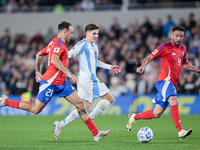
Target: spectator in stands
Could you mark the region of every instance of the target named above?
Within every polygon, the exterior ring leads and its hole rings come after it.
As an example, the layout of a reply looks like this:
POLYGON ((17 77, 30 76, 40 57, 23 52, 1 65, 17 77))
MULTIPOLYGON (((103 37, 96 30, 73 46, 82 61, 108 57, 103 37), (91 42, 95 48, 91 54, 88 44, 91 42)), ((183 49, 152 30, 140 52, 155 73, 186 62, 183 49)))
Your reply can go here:
MULTIPOLYGON (((127 73, 133 74, 134 78, 134 84, 141 85, 139 89, 136 88, 133 92, 135 94, 142 93, 146 93, 148 94, 155 89, 153 88, 154 83, 150 83, 148 78, 153 78, 156 74, 156 72, 145 72, 143 78, 138 78, 135 72, 135 68, 141 63, 142 59, 153 51, 157 45, 166 41, 167 37, 162 34, 162 30, 163 24, 168 24, 159 19, 155 23, 151 23, 153 27, 152 33, 147 32, 142 36, 141 29, 143 26, 148 29, 148 25, 143 25, 146 23, 139 24, 138 20, 134 20, 128 23, 124 30, 119 23, 116 17, 108 30, 102 27, 99 33, 99 39, 98 44, 100 53, 99 58, 101 61, 113 64, 118 64, 122 69, 122 75, 125 81, 123 82, 127 83, 128 78, 125 78, 127 73), (142 86, 146 85, 146 89, 142 88, 142 86), (146 42, 143 40, 146 39, 146 42)), ((38 86, 35 82, 33 68, 29 69, 23 64, 28 63, 31 67, 34 60, 34 56, 41 47, 45 47, 51 37, 55 36, 53 31, 50 28, 45 35, 39 34, 34 35, 33 37, 22 34, 10 35, 10 30, 8 27, 3 35, 0 35, 0 75, 2 79, 0 83, 1 84, 6 86, 4 92, 13 94, 15 86, 19 79, 19 70, 22 74, 23 78, 28 78, 28 82, 26 81, 27 87, 32 86, 33 91, 32 92, 33 96, 37 94, 36 90, 38 86), (18 69, 20 68, 25 68, 22 70, 18 69)), ((190 22, 187 17, 187 20, 182 20, 185 24, 188 29, 185 33, 184 45, 187 47, 188 53, 188 58, 191 63, 196 67, 200 67, 200 47, 199 43, 200 27, 200 20, 197 21, 194 19, 197 23, 191 30, 189 30, 190 22), (196 50, 192 50, 195 46, 196 50)), ((84 36, 84 32, 81 26, 79 24, 74 31, 74 39, 68 45, 69 49, 73 45, 84 36)), ((101 79, 104 80, 106 85, 110 86, 110 79, 114 77, 115 75, 111 73, 110 74, 104 70, 97 70, 98 73, 101 79)), ((69 60, 69 68, 73 73, 77 73, 78 62, 76 57, 69 60)), ((186 72, 179 82, 181 87, 185 84, 188 74, 188 72, 186 72)), ((43 62, 42 70, 45 70, 47 67, 47 59, 44 59, 43 62)), ((160 63, 158 59, 154 65, 158 67, 160 63)), ((197 78, 195 74, 191 74, 193 78, 197 78)), ((199 84, 195 88, 199 89, 199 84)), ((184 90, 180 88, 180 91, 184 92, 184 90)), ((195 90, 196 94, 200 90, 195 90)), ((19 81, 23 83, 25 81, 19 81)), ((198 81, 200 83, 200 78, 198 81)), ((133 87, 129 87, 133 89, 133 87)))
POLYGON ((142 26, 145 27, 146 27, 148 34, 151 34, 152 32, 152 27, 153 29, 152 24, 150 21, 149 17, 147 16, 145 16, 145 18, 144 22, 142 26))
MULTIPOLYGON (((129 93, 128 92, 128 88, 121 83, 120 82, 120 78, 115 76, 115 78, 114 76, 111 80, 111 86, 109 88, 111 92, 114 97, 117 97, 121 95, 129 93)), ((122 76, 121 79, 123 79, 122 76)))
POLYGON ((195 80, 192 73, 191 73, 187 74, 187 76, 186 81, 184 85, 184 90, 186 94, 191 94, 195 93, 195 88, 197 88, 195 85, 195 80))
POLYGON ((167 18, 167 22, 164 24, 163 29, 163 36, 167 36, 167 34, 171 26, 174 27, 176 25, 174 21, 173 20, 171 15, 168 15, 167 18))
POLYGON ((55 37, 55 34, 52 28, 50 27, 49 27, 46 34, 45 33, 43 40, 44 38, 44 44, 46 45, 50 42, 53 37, 55 37))
POLYGON ((94 8, 94 2, 91 0, 83 0, 81 4, 81 6, 84 12, 85 11, 92 11, 94 8))
POLYGON ((81 3, 80 2, 76 2, 75 6, 73 7, 72 11, 78 12, 82 12, 83 10, 82 6, 81 8, 81 3))
POLYGON ((1 39, 0 42, 0 47, 3 47, 8 48, 9 45, 11 40, 10 29, 8 28, 6 28, 4 32, 4 34, 1 39))
POLYGON ((14 0, 9 0, 7 5, 6 6, 6 13, 9 14, 17 10, 18 9, 18 5, 16 1, 14 0))
POLYGON ((196 22, 194 13, 190 13, 189 16, 189 24, 190 22, 189 28, 190 30, 196 26, 196 22))
POLYGON ((55 13, 61 13, 65 12, 65 9, 61 3, 59 3, 55 5, 53 11, 55 13))

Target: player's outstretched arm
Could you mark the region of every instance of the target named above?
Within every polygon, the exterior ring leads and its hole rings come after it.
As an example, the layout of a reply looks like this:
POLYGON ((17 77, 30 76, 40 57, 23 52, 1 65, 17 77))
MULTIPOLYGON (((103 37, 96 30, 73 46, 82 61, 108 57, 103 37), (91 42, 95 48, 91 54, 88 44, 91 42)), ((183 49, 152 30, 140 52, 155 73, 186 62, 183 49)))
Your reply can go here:
POLYGON ((107 64, 99 60, 97 60, 97 67, 98 67, 110 70, 111 69, 111 65, 109 64, 107 64))
POLYGON ((117 74, 121 73, 121 68, 120 67, 116 65, 112 65, 110 70, 113 71, 117 74))
POLYGON ((118 73, 116 74, 121 73, 121 68, 120 67, 116 65, 112 65, 112 66, 109 64, 105 64, 107 63, 102 62, 99 60, 97 60, 97 67, 98 67, 110 70, 115 72, 118 73))
POLYGON ((149 55, 145 58, 144 59, 142 62, 141 66, 137 68, 136 72, 141 74, 142 73, 143 73, 145 67, 153 58, 154 60, 153 56, 149 55))
POLYGON ((40 67, 41 65, 41 61, 44 56, 44 55, 41 54, 41 51, 39 51, 36 55, 36 69, 35 67, 36 71, 36 74, 35 72, 36 77, 35 75, 36 82, 40 82, 41 80, 42 75, 40 69, 41 71, 40 67))
POLYGON ((182 67, 188 70, 195 72, 200 73, 200 69, 198 69, 191 65, 189 61, 188 60, 184 63, 183 63, 182 67))
POLYGON ((59 58, 59 55, 55 54, 52 54, 51 63, 57 68, 63 72, 67 75, 67 77, 71 78, 74 82, 78 82, 78 77, 72 74, 68 69, 63 66, 63 64, 59 58))

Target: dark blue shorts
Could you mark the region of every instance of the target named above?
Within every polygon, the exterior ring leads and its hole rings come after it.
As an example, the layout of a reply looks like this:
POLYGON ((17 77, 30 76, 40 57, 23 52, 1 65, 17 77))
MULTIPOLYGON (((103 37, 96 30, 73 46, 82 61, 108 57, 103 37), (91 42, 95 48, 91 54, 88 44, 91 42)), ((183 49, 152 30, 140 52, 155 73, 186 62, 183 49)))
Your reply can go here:
POLYGON ((75 89, 67 79, 66 82, 64 84, 60 85, 55 85, 51 84, 46 81, 42 79, 41 80, 39 90, 39 92, 37 96, 37 98, 40 102, 44 103, 48 103, 51 99, 51 98, 55 93, 60 97, 65 97, 73 93, 74 91, 75 93, 75 89))
POLYGON ((172 82, 168 81, 164 81, 166 80, 162 81, 157 81, 156 83, 156 87, 158 91, 157 95, 156 96, 152 101, 154 103, 158 104, 164 109, 166 109, 169 103, 168 100, 170 96, 177 96, 177 93, 175 88, 172 82))

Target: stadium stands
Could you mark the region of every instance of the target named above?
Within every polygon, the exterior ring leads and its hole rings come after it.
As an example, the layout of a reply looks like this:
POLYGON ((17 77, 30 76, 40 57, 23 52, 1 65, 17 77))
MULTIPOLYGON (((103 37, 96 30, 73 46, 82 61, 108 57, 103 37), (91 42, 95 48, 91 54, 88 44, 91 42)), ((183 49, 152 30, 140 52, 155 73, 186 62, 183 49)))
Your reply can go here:
MULTIPOLYGON (((119 22, 115 17, 108 31, 101 27, 98 43, 99 47, 99 59, 106 63, 117 64, 122 68, 122 73, 118 76, 114 73, 101 69, 98 70, 98 75, 100 79, 108 85, 113 93, 117 93, 117 95, 132 93, 136 95, 139 94, 146 94, 155 93, 155 80, 158 74, 158 68, 160 64, 159 60, 153 61, 147 66, 144 74, 140 75, 135 73, 136 68, 141 64, 142 59, 154 50, 157 45, 169 40, 171 31, 170 30, 174 23, 164 22, 159 18, 154 24, 147 16, 143 18, 144 22, 140 24, 136 21, 129 23, 124 29, 119 22)), ((53 30, 50 27, 46 34, 38 32, 33 36, 29 36, 23 33, 20 33, 13 35, 9 31, 13 29, 6 28, 4 34, 0 34, 0 95, 4 94, 11 95, 19 95, 25 92, 31 92, 33 96, 37 94, 38 90, 38 85, 35 81, 34 76, 35 55, 37 51, 45 47, 52 37, 56 36, 53 30)), ((184 44, 188 50, 188 54, 187 56, 190 62, 196 67, 200 67, 199 59, 200 61, 200 20, 194 14, 190 13, 186 19, 180 18, 178 24, 183 25, 186 29, 184 44)), ((198 74, 187 71, 183 69, 179 81, 177 88, 178 93, 184 93, 191 94, 193 93, 200 94, 200 78, 198 74)), ((67 46, 69 50, 78 40, 84 37, 84 31, 83 26, 74 26, 75 33, 74 38, 67 46)), ((77 57, 69 60, 69 69, 76 74, 78 73, 78 62, 77 57)), ((39 5, 45 6, 45 4, 40 4, 40 1, 32 1, 27 5, 36 7, 37 9, 39 5)), ((5 5, 1 4, 2 7, 7 7, 10 3, 19 7, 18 1, 10 0, 5 5)), ((47 60, 43 59, 43 73, 47 66, 47 60)), ((174 22, 172 15, 170 21, 174 22)), ((166 17, 171 17, 169 16, 163 16, 166 17)))

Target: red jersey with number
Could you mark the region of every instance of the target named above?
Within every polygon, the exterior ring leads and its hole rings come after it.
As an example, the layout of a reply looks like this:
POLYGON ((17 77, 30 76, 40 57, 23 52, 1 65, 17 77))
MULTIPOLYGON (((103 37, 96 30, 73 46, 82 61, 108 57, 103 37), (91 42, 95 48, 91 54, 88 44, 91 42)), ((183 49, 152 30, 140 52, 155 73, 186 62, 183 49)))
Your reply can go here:
POLYGON ((160 57, 161 63, 161 70, 158 77, 157 81, 166 80, 171 81, 174 85, 176 88, 177 84, 181 71, 181 67, 183 63, 187 60, 186 53, 187 53, 186 48, 182 45, 181 45, 178 47, 174 46, 172 42, 170 41, 165 43, 164 43, 157 47, 151 54, 154 58, 155 59, 159 57, 160 57))
POLYGON ((41 53, 44 55, 48 55, 48 68, 44 74, 43 73, 42 79, 54 85, 62 85, 66 80, 66 75, 52 64, 51 61, 52 54, 60 55, 59 56, 59 58, 63 64, 65 68, 67 68, 68 62, 68 52, 64 42, 59 38, 55 37, 55 38, 51 40, 51 41, 48 45, 48 46, 41 50, 41 53))

